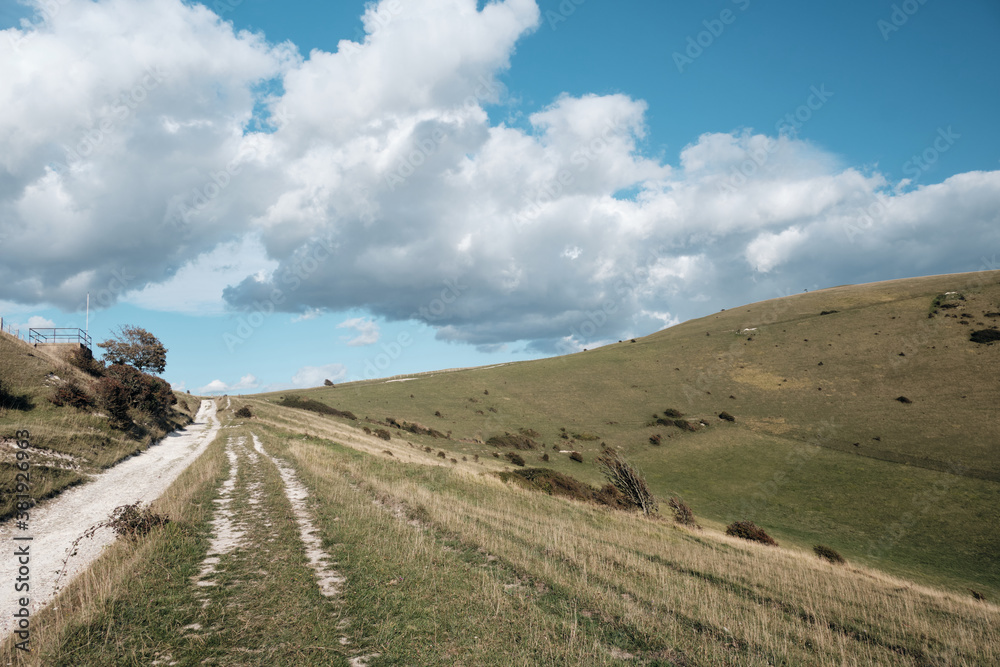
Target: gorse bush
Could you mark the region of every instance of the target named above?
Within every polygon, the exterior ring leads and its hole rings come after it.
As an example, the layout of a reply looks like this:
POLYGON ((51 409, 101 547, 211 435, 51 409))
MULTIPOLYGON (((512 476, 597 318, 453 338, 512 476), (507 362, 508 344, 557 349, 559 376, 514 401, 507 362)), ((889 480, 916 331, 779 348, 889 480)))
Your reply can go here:
POLYGON ((548 494, 609 506, 617 509, 628 510, 634 506, 610 483, 599 489, 595 488, 568 475, 546 468, 524 468, 497 474, 502 480, 514 482, 529 489, 542 491, 548 494))
POLYGON ((382 439, 387 441, 391 440, 391 436, 390 432, 386 429, 378 429, 374 431, 374 435, 382 439))
POLYGON ((345 418, 354 421, 358 419, 351 411, 342 411, 315 400, 311 399, 305 399, 294 395, 292 396, 282 396, 282 406, 307 410, 322 414, 345 418))
POLYGON ((572 451, 569 456, 570 459, 576 462, 582 463, 584 459, 581 453, 576 451, 572 451))
POLYGON ((671 497, 668 502, 668 505, 673 512, 675 521, 679 524, 689 526, 696 526, 693 513, 689 506, 677 497, 671 497))
POLYGON ((250 418, 253 416, 251 411, 248 406, 245 405, 241 407, 234 413, 236 417, 241 418, 250 418))
POLYGON ((122 387, 125 392, 128 407, 143 411, 158 420, 162 421, 168 416, 171 406, 176 404, 177 400, 166 381, 142 372, 130 366, 122 364, 113 364, 106 369, 106 377, 117 381, 122 387))
POLYGON ((506 433, 503 435, 496 435, 489 438, 486 442, 487 445, 498 447, 510 447, 519 450, 530 450, 535 449, 539 446, 532 438, 525 435, 506 433))
POLYGON ((57 406, 69 405, 78 409, 88 409, 93 405, 93 401, 86 391, 79 386, 75 381, 71 380, 55 388, 50 401, 57 406))
POLYGON ((106 412, 112 427, 123 430, 129 428, 132 424, 132 420, 129 414, 130 399, 127 390, 118 379, 111 377, 104 377, 97 383, 96 398, 97 405, 106 412))
POLYGON ((747 520, 733 522, 726 528, 726 534, 732 536, 772 546, 777 546, 776 541, 772 538, 761 528, 757 526, 751 521, 747 520))
POLYGON ((525 466, 525 460, 521 456, 514 452, 508 452, 505 454, 505 458, 515 465, 520 466, 525 466))
POLYGON ((827 546, 821 545, 817 545, 813 547, 814 553, 819 557, 824 559, 832 563, 838 564, 846 562, 844 558, 835 550, 827 546))

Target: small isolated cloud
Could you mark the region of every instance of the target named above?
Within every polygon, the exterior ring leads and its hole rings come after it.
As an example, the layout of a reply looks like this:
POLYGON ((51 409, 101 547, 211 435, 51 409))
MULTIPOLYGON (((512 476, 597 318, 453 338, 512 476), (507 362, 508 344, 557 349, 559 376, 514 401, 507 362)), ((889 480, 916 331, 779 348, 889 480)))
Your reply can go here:
POLYGON ((292 384, 296 387, 306 388, 319 386, 323 385, 326 378, 333 382, 343 379, 347 374, 347 368, 342 364, 336 363, 320 366, 306 366, 299 369, 292 378, 292 384))
POLYGON ((239 390, 255 389, 261 386, 258 380, 253 374, 247 374, 234 384, 229 384, 217 379, 200 388, 198 394, 204 394, 227 393, 239 390))
POLYGON ((312 308, 301 314, 292 318, 291 322, 295 323, 303 321, 307 321, 315 319, 323 313, 322 309, 316 308, 312 308))
POLYGON ((40 316, 32 316, 24 323, 11 323, 11 328, 24 332, 23 335, 27 336, 27 330, 31 328, 53 328, 57 325, 51 320, 40 316))
POLYGON ((187 390, 186 383, 187 382, 182 381, 174 383, 171 383, 171 390, 179 392, 183 392, 187 390))
POLYGON ((347 346, 362 346, 374 344, 379 340, 380 332, 378 325, 373 320, 364 318, 351 318, 337 325, 337 328, 347 328, 354 329, 358 334, 353 338, 347 335, 340 338, 346 341, 347 346))

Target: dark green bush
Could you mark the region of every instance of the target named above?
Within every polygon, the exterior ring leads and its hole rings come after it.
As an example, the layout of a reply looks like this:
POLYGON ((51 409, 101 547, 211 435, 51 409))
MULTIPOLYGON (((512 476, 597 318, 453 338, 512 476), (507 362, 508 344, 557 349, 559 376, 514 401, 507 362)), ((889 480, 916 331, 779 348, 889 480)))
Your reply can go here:
POLYGON ((994 329, 983 329, 971 333, 969 341, 981 344, 989 344, 1000 340, 1000 330, 994 329))
POLYGON ((663 415, 669 418, 675 418, 673 419, 684 417, 683 413, 675 409, 665 409, 663 415))
POLYGON ((694 424, 686 420, 682 419, 675 419, 673 422, 674 425, 683 430, 690 431, 697 431, 698 427, 694 424))
POLYGON ((830 547, 823 545, 817 545, 813 547, 814 553, 819 557, 836 564, 845 563, 845 559, 835 550, 830 547))
POLYGON ((525 462, 523 458, 515 452, 508 452, 505 454, 505 458, 515 465, 520 466, 525 466, 525 462))
POLYGON ((677 497, 671 497, 667 503, 674 515, 675 521, 679 524, 689 526, 696 526, 693 513, 689 506, 677 497))
POLYGON ((252 413, 248 406, 244 405, 235 412, 235 416, 239 418, 252 418, 252 413))
POLYGON ((726 534, 748 540, 759 542, 766 545, 777 546, 777 543, 761 528, 755 525, 752 521, 745 520, 731 523, 726 530, 726 534))
POLYGON ((569 458, 574 461, 582 463, 584 459, 581 453, 576 451, 570 452, 569 458))
POLYGON ((57 387, 56 387, 50 400, 55 405, 60 406, 69 405, 78 409, 89 409, 94 404, 91 398, 75 381, 71 380, 57 387))
POLYGON ((532 450, 538 447, 537 443, 531 438, 525 435, 517 434, 512 434, 508 432, 503 435, 496 435, 489 438, 485 444, 497 447, 510 447, 519 450, 532 450))
POLYGON ((124 430, 132 425, 132 420, 129 414, 129 395, 126 389, 118 379, 111 377, 105 377, 98 381, 96 393, 96 401, 98 406, 107 412, 111 426, 118 429, 124 430))
POLYGON ((281 406, 290 407, 307 410, 322 414, 345 418, 356 422, 357 418, 351 411, 342 411, 315 400, 311 399, 305 399, 294 395, 292 396, 283 396, 281 406))
POLYGON ((719 414, 719 418, 731 422, 735 422, 735 417, 729 413, 724 411, 719 414))

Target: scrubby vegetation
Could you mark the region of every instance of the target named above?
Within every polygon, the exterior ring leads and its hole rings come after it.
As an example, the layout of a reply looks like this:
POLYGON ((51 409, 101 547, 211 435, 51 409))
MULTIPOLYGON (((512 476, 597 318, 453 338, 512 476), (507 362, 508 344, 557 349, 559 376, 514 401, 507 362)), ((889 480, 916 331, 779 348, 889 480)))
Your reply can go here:
POLYGON ((836 564, 841 564, 846 562, 844 558, 837 551, 830 547, 823 545, 817 545, 813 547, 813 552, 819 557, 836 564))
POLYGON ((695 526, 697 525, 692 511, 689 506, 678 497, 672 496, 668 501, 668 507, 672 510, 676 523, 687 526, 695 526))
POLYGON ((772 538, 761 528, 755 525, 752 521, 746 520, 732 522, 726 529, 726 534, 732 536, 772 546, 777 546, 777 542, 772 538))
POLYGON ((735 422, 735 417, 729 413, 724 411, 717 416, 721 419, 731 422, 735 422))
POLYGON ((525 466, 525 460, 521 456, 514 452, 507 452, 504 457, 513 464, 519 466, 525 466))
POLYGON ((60 407, 67 405, 83 410, 88 409, 93 406, 93 399, 76 381, 71 379, 61 384, 54 389, 53 394, 50 399, 53 404, 60 407))
POLYGON ((244 405, 234 412, 236 418, 252 418, 252 412, 248 406, 244 405))
POLYGON ((569 459, 579 463, 583 463, 584 459, 581 453, 577 451, 574 451, 569 454, 569 459))
POLYGON ((618 490, 630 503, 643 512, 647 516, 657 511, 658 504, 649 487, 643 475, 637 470, 616 450, 606 449, 596 460, 598 468, 610 484, 618 490))
POLYGON ((356 415, 349 411, 341 411, 326 404, 312 399, 304 398, 294 395, 282 396, 282 405, 288 407, 312 411, 321 414, 344 418, 354 421, 358 420, 356 415))
POLYGON ((546 468, 525 468, 521 470, 499 473, 498 476, 508 482, 514 482, 531 489, 541 491, 548 494, 620 509, 632 509, 633 505, 613 486, 609 484, 601 488, 595 488, 569 475, 546 468))
POLYGON ((495 435, 489 438, 486 442, 487 445, 501 448, 510 447, 519 450, 532 450, 537 448, 538 444, 530 437, 520 434, 512 434, 508 432, 502 435, 495 435))
POLYGON ((990 344, 994 342, 1000 341, 1000 330, 994 329, 985 329, 981 330, 975 331, 970 334, 970 341, 981 344, 990 344))

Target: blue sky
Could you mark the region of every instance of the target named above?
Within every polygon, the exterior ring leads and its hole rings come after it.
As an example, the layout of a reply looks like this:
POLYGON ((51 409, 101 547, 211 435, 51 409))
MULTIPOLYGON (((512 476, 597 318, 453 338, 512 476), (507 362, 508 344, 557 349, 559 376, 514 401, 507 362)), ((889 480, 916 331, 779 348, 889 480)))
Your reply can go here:
POLYGON ((385 0, 381 3, 230 0, 202 6, 170 0, 60 0, 43 6, 0 1, 0 176, 0 315, 15 325, 84 326, 78 306, 92 292, 91 333, 98 341, 123 322, 149 328, 170 348, 165 379, 190 390, 241 393, 548 356, 636 336, 734 305, 836 284, 995 268, 1000 241, 999 4, 987 0, 811 3, 742 0, 701 3, 557 1, 385 0))

